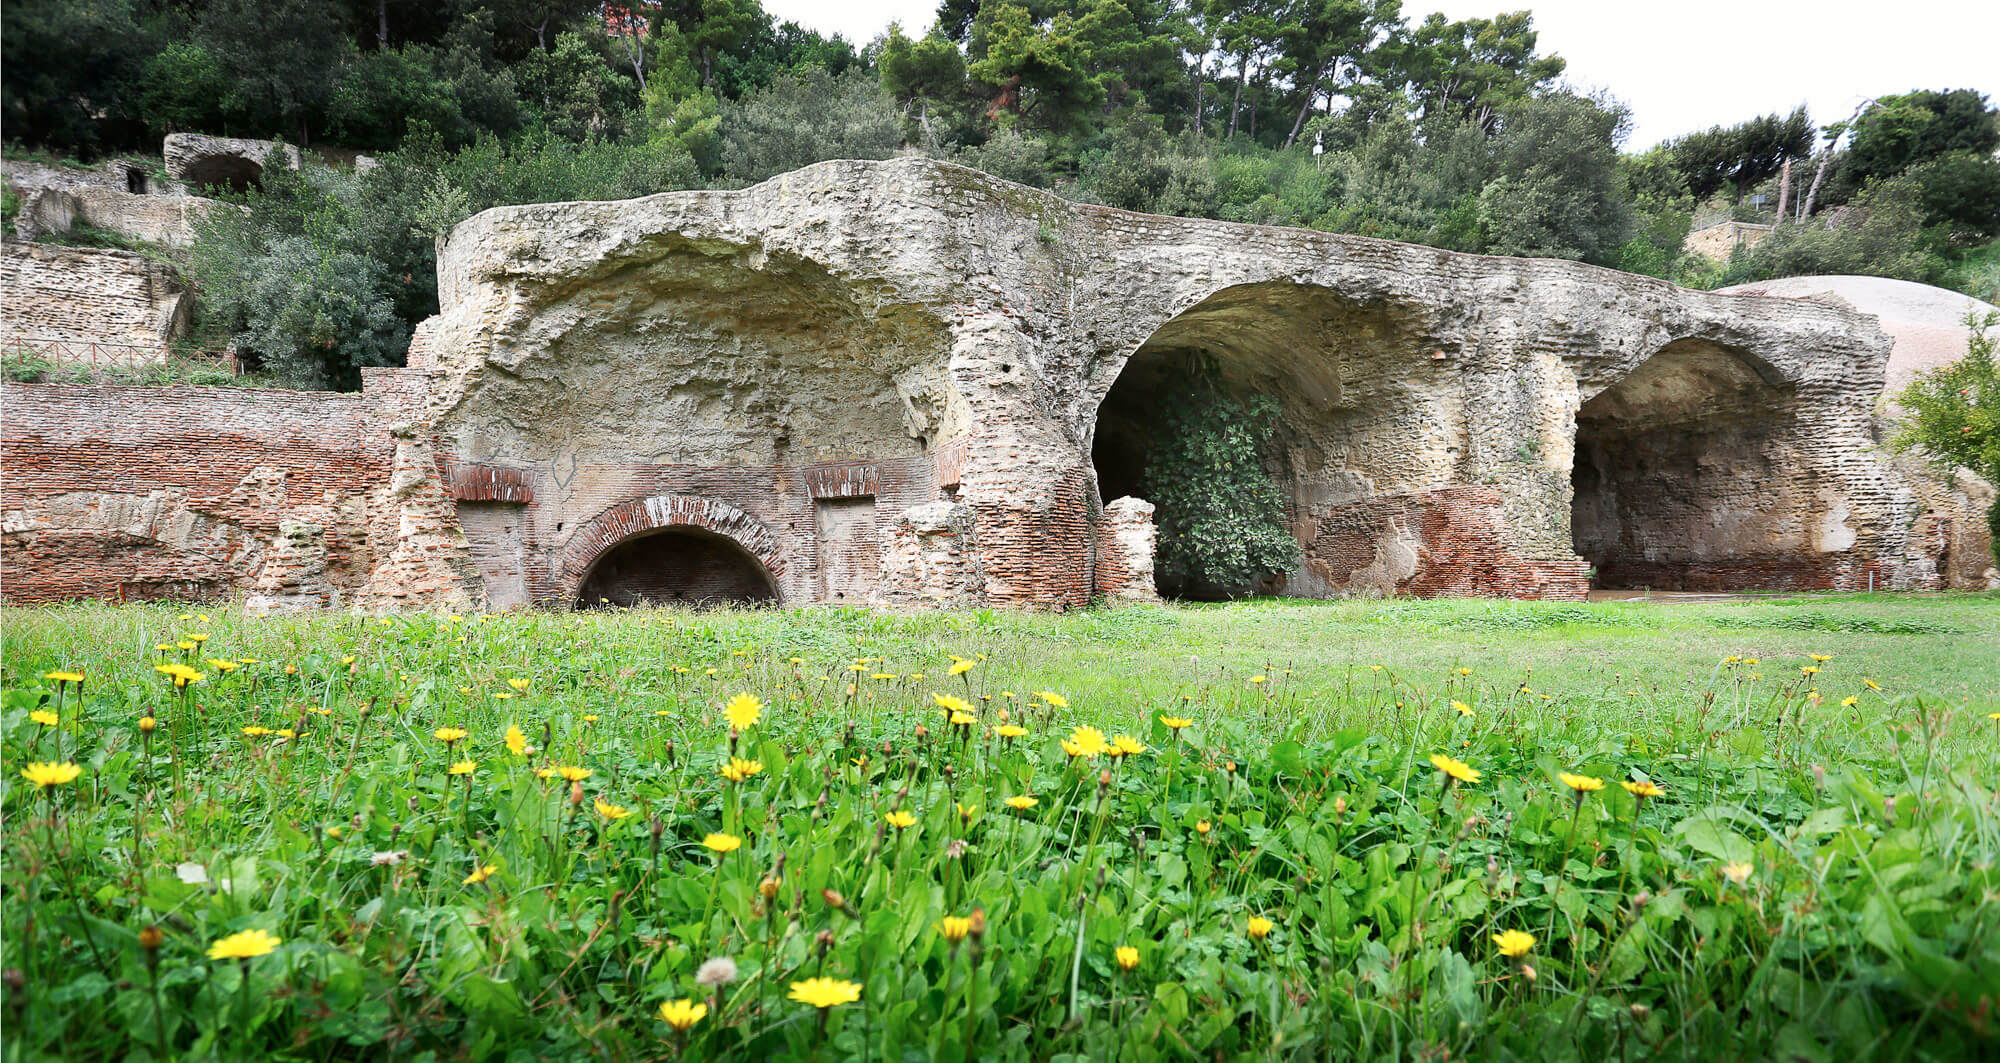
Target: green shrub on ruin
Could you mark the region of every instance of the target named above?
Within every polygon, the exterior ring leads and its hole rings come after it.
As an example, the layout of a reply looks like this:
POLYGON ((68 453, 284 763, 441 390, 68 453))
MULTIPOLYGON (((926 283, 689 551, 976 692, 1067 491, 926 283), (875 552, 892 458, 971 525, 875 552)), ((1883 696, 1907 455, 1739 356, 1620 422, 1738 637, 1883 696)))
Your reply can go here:
POLYGON ((1179 394, 1161 405, 1159 429, 1142 475, 1142 494, 1155 503, 1158 532, 1156 575, 1161 586, 1171 592, 1199 597, 1234 596, 1254 590, 1265 578, 1290 571, 1299 561, 1299 547, 1285 525, 1284 501, 1265 462, 1280 410, 1277 400, 1263 394, 1238 394, 1227 389, 1213 368, 1203 368, 1179 394))

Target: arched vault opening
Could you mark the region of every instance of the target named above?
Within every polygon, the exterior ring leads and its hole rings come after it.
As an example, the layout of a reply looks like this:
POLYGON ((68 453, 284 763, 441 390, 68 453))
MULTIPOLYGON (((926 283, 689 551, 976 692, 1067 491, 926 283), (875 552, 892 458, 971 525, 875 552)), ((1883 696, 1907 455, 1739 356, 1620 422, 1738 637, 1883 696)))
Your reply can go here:
POLYGON ((1181 519, 1160 484, 1180 471, 1170 466, 1166 411, 1210 382, 1223 394, 1240 399, 1260 397, 1275 405, 1276 415, 1261 455, 1262 470, 1278 493, 1282 523, 1298 547, 1289 566, 1229 587, 1177 580, 1164 566, 1155 569, 1158 591, 1169 597, 1208 599, 1256 594, 1321 595, 1342 590, 1315 555, 1316 513, 1396 486, 1426 460, 1410 441, 1411 426, 1426 421, 1423 398, 1432 366, 1415 352, 1426 348, 1412 323, 1388 305, 1357 303, 1328 288, 1287 282, 1237 285, 1214 293, 1162 325, 1130 355, 1100 402, 1089 440, 1100 505, 1127 496, 1154 502, 1163 558, 1181 519))
POLYGON ((1572 539, 1575 552, 1593 565, 1592 587, 1714 591, 1783 587, 1789 582, 1789 560, 1810 547, 1813 538, 1811 485, 1800 483, 1789 454, 1795 434, 1791 389, 1770 368, 1742 352, 1688 338, 1667 345, 1623 379, 1583 403, 1578 412, 1573 473, 1572 539))
POLYGON ((601 554, 586 573, 577 595, 577 607, 657 605, 753 605, 774 603, 779 595, 771 575, 752 554, 726 536, 691 526, 673 526, 650 530, 623 540, 601 554))

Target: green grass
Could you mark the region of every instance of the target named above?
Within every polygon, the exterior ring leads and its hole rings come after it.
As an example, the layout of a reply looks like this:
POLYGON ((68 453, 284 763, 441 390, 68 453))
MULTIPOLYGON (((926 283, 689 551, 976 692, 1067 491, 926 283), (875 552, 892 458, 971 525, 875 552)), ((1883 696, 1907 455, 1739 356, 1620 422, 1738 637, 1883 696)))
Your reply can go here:
POLYGON ((2000 597, 1854 595, 1711 603, 1275 602, 1044 615, 989 610, 892 616, 854 610, 252 620, 172 606, 7 609, 0 634, 5 790, 6 1059, 1020 1058, 1967 1059, 2000 1054, 2000 720, 2000 597), (1073 759, 1061 746, 1081 724, 1147 747, 1126 758, 1073 759), (861 999, 820 1012, 786 995, 812 975, 854 981, 861 999), (256 927, 283 944, 249 962, 206 958, 216 939, 256 927), (38 791, 20 775, 28 760, 77 762, 76 781, 38 791), (732 736, 720 706, 744 691, 768 702, 757 725, 732 736), (710 1006, 684 1035, 656 1017, 664 1000, 710 1006), (188 660, 206 678, 178 692, 155 663, 188 660), (1462 758, 1481 778, 1447 787, 1432 754, 1462 758), (1502 957, 1492 937, 1512 929, 1537 938, 1527 957, 1502 957), (978 910, 986 929, 954 944, 942 920, 978 910), (964 697, 978 722, 952 727, 936 695, 964 697), (698 984, 698 965, 731 956, 735 980, 698 984), (736 784, 716 770, 733 753, 762 768, 736 784), (577 786, 535 771, 558 765, 591 771, 577 786), (1606 782, 1578 801, 1562 771, 1606 782), (1618 785, 1634 779, 1666 791, 1644 804, 1618 785), (82 691, 42 678, 57 668, 85 672, 82 691), (701 844, 716 832, 744 839, 725 856, 701 844), (541 752, 508 753, 510 724, 541 752))

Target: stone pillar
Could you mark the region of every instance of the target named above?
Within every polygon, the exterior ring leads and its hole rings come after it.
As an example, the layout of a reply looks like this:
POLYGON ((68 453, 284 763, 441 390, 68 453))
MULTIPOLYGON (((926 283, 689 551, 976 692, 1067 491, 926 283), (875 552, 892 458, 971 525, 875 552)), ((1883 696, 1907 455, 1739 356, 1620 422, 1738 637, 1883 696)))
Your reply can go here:
POLYGON ((1048 382, 1036 345, 1005 315, 993 314, 959 321, 950 360, 953 383, 970 411, 959 498, 975 512, 982 597, 989 603, 1064 609, 1087 605, 1092 589, 1091 566, 1096 532, 1089 511, 1093 491, 1088 456, 1079 440, 1056 419, 1057 386, 1048 382))
POLYGON ((1155 602, 1159 600, 1154 578, 1157 532, 1153 517, 1156 508, 1148 501, 1127 495, 1106 504, 1097 539, 1096 594, 1110 603, 1155 602))
POLYGON ((382 609, 421 607, 470 608, 484 602, 483 584, 456 515, 456 505, 445 490, 429 442, 406 423, 392 428, 395 450, 389 486, 382 496, 370 538, 386 543, 369 581, 366 608, 382 609))
POLYGON ((266 615, 312 611, 327 607, 332 602, 332 589, 327 579, 327 547, 323 528, 319 524, 298 520, 284 520, 280 524, 263 565, 245 601, 245 611, 251 615, 266 615))
POLYGON ((980 569, 980 555, 974 532, 975 514, 969 506, 953 502, 939 501, 908 508, 891 520, 885 539, 874 600, 886 605, 976 605, 981 599, 984 582, 980 569))

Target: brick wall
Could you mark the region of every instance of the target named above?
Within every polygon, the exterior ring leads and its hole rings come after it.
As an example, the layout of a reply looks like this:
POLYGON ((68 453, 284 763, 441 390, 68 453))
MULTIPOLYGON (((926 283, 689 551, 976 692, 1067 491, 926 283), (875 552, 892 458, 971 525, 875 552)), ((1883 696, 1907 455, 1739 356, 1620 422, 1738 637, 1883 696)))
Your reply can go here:
POLYGON ((217 599, 252 590, 270 599, 377 608, 467 604, 479 589, 426 441, 407 433, 397 436, 375 395, 226 388, 7 384, 0 391, 6 414, 0 428, 0 598, 14 603, 163 597, 217 599))
POLYGON ((0 591, 10 603, 84 598, 121 599, 156 595, 222 597, 253 580, 282 519, 308 519, 324 528, 332 578, 352 596, 365 581, 370 553, 365 495, 387 482, 393 445, 370 417, 370 404, 362 395, 220 388, 5 385, 4 484, 0 484, 6 552, 0 591))
POLYGON ((1584 562, 1567 559, 1540 559, 1521 556, 1509 546, 1499 489, 1468 485, 1379 497, 1331 508, 1312 521, 1313 536, 1304 544, 1305 566, 1316 579, 1339 591, 1359 594, 1577 599, 1588 591, 1584 562))

